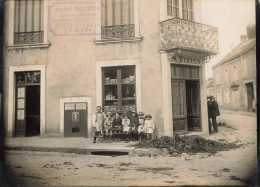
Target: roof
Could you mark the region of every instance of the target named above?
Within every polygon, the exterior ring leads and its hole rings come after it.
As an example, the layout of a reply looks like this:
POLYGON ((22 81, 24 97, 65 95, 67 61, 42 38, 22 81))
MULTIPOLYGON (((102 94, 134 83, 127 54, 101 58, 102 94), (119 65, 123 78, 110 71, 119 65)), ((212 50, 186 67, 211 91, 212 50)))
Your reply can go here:
POLYGON ((248 40, 244 42, 242 42, 239 44, 232 50, 223 58, 215 65, 213 66, 213 70, 214 69, 230 61, 239 57, 248 51, 256 46, 256 38, 255 38, 248 40))

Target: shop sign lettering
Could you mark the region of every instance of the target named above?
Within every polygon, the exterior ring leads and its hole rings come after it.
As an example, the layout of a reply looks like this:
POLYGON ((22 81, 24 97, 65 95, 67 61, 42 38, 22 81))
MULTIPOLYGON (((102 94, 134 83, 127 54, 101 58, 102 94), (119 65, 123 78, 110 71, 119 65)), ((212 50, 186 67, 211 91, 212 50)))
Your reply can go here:
POLYGON ((201 60, 199 59, 188 57, 187 57, 180 55, 172 55, 174 56, 170 56, 169 61, 170 59, 170 62, 177 64, 184 64, 197 65, 201 65, 201 60))

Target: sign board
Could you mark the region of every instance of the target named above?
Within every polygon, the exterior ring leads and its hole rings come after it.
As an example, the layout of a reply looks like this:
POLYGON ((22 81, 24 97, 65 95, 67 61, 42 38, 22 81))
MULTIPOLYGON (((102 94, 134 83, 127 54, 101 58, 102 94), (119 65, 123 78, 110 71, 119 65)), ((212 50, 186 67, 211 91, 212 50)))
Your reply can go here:
POLYGON ((75 103, 65 103, 65 110, 75 110, 75 103))
POLYGON ((87 108, 87 103, 76 103, 76 110, 86 110, 87 108))
POLYGON ((203 62, 205 62, 201 59, 187 56, 181 55, 170 55, 169 53, 168 58, 168 59, 171 63, 178 64, 193 65, 199 66, 203 65, 203 62))

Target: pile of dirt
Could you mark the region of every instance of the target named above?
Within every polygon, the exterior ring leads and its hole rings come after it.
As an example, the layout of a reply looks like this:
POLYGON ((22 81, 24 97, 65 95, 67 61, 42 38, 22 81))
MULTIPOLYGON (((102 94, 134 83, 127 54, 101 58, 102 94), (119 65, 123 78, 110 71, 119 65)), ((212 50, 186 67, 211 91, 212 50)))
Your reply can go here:
POLYGON ((168 149, 168 150, 170 154, 175 153, 179 154, 184 153, 190 154, 203 153, 215 153, 218 151, 225 151, 239 147, 239 145, 232 143, 226 143, 209 140, 206 139, 195 135, 189 136, 184 136, 180 137, 179 135, 174 135, 176 136, 172 137, 165 136, 157 139, 149 140, 144 141, 135 145, 136 148, 155 148, 160 149, 164 148, 168 149))

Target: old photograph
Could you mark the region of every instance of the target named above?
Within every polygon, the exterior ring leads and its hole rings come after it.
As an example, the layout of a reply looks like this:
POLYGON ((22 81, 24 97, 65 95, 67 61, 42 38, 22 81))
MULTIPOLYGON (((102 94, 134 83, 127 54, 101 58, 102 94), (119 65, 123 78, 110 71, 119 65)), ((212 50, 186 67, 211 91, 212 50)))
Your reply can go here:
POLYGON ((1 124, 1 151, 0 186, 170 186, 259 186, 259 179, 257 161, 257 53, 256 36, 260 9, 258 0, 21 0, 4 0, 0 6, 2 27, 0 68, 1 124))

